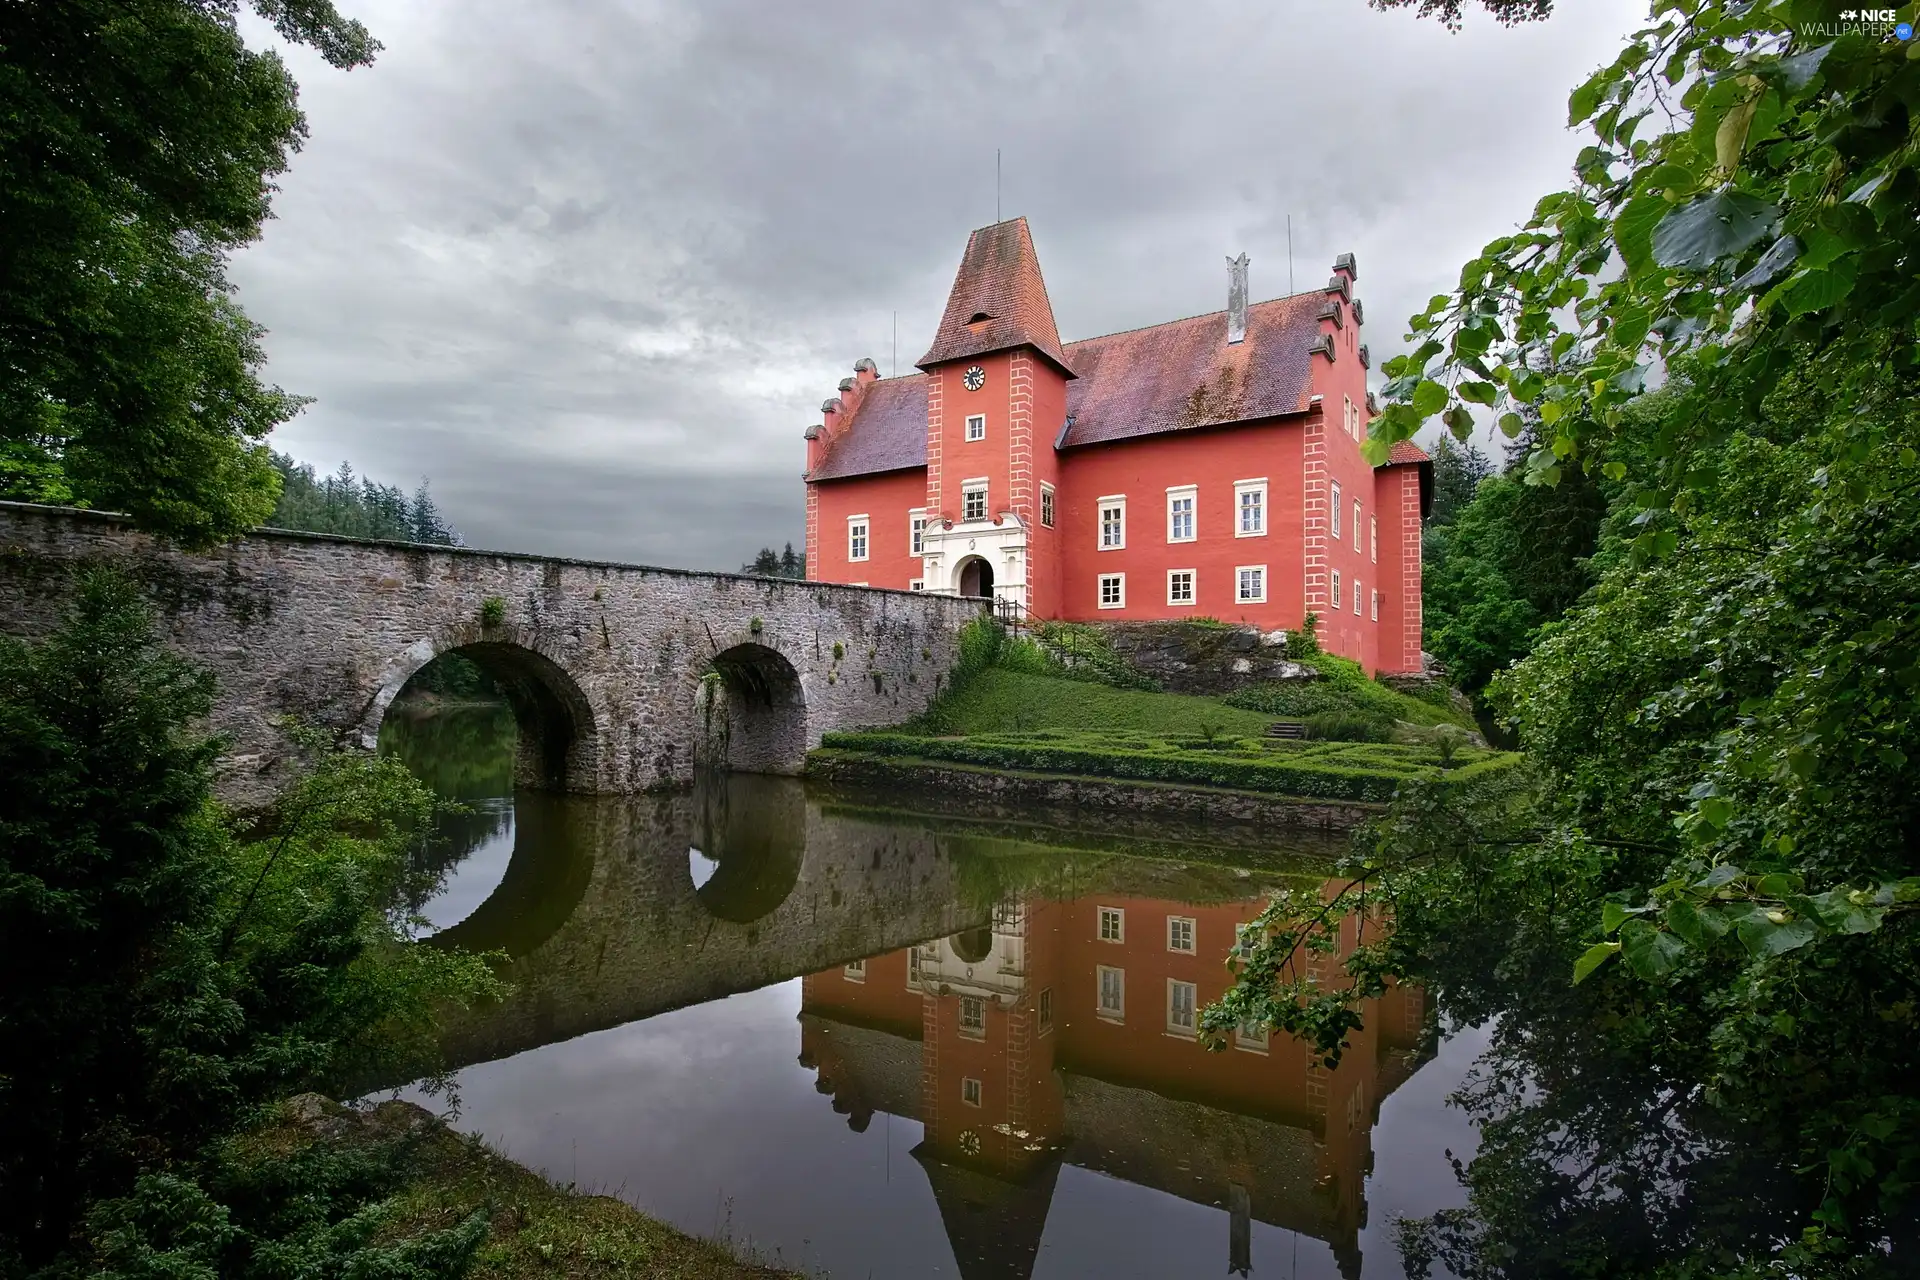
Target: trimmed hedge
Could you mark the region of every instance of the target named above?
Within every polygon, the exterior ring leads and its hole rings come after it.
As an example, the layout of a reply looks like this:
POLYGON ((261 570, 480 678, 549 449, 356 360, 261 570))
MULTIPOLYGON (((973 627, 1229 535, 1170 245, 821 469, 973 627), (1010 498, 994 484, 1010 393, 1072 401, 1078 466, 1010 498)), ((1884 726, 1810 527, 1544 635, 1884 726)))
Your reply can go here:
POLYGON ((1195 785, 1313 798, 1384 803, 1392 798, 1403 779, 1436 772, 1432 767, 1355 767, 1276 752, 1257 758, 1226 752, 1183 751, 1165 744, 1157 750, 1118 741, 1102 749, 1042 739, 934 738, 887 732, 825 734, 823 747, 887 755, 947 761, 1001 769, 1195 785))

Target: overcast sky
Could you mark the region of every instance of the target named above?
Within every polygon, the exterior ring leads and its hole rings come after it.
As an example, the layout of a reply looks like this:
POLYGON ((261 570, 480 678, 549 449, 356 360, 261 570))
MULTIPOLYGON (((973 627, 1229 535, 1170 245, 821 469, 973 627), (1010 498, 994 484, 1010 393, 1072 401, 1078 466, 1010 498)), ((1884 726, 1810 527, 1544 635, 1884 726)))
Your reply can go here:
POLYGON ((995 219, 995 148, 1002 150, 1001 211, 1028 217, 1065 341, 1224 307, 1227 256, 1247 251, 1256 300, 1288 292, 1287 215, 1299 289, 1323 280, 1337 252, 1357 253, 1375 364, 1403 346, 1404 320, 1484 243, 1523 220, 1537 195, 1562 186, 1579 140, 1564 128, 1566 95, 1645 14, 1645 0, 1580 0, 1546 23, 1507 31, 1474 11, 1460 34, 1355 0, 908 2, 904 0, 341 0, 386 46, 373 66, 343 74, 291 49, 312 136, 285 176, 264 239, 233 264, 243 306, 268 332, 269 379, 316 400, 273 443, 327 471, 344 459, 369 476, 410 486, 427 475, 448 517, 475 546, 706 568, 734 568, 760 545, 802 538, 804 428, 860 356, 891 366, 894 311, 904 371, 928 344, 969 230, 995 219))

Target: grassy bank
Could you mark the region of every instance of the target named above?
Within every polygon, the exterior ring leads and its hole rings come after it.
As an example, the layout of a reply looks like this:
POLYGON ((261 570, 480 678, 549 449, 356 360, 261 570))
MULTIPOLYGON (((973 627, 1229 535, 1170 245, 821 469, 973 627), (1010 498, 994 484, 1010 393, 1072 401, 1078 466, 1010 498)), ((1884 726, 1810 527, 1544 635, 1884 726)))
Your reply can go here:
POLYGON ((382 1236, 393 1241, 455 1226, 478 1212, 487 1216, 488 1229, 468 1274, 473 1280, 531 1280, 535 1277, 648 1277, 654 1280, 798 1280, 798 1273, 743 1261, 721 1246, 686 1235, 615 1198, 561 1187, 494 1151, 479 1139, 453 1131, 420 1107, 394 1100, 363 1113, 312 1094, 288 1103, 280 1122, 255 1139, 290 1155, 327 1144, 337 1149, 385 1149, 399 1164, 403 1187, 383 1221, 382 1236))

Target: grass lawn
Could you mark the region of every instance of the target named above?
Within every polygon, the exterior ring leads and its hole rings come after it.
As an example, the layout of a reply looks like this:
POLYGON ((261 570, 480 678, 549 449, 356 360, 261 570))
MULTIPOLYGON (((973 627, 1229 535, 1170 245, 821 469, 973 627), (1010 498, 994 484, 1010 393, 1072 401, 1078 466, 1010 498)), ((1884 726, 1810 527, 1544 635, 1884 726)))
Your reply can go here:
POLYGON ((964 735, 1049 729, 1074 730, 1122 729, 1186 735, 1203 733, 1208 727, 1228 737, 1259 736, 1276 716, 1230 707, 1215 698, 1129 690, 1069 679, 992 668, 979 672, 961 691, 943 700, 936 724, 911 723, 905 730, 964 735))

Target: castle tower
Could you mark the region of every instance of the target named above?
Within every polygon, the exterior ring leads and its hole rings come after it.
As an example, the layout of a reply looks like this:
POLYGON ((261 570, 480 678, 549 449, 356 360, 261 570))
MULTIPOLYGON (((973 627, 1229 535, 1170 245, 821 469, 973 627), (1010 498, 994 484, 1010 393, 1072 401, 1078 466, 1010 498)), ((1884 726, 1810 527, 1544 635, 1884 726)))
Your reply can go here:
POLYGON ((1075 376, 1062 351, 1056 325, 1026 219, 1016 217, 972 232, 934 341, 916 365, 927 374, 926 526, 922 541, 923 576, 928 591, 993 597, 1045 617, 1057 612, 1057 467, 1053 442, 1066 422, 1067 382, 1075 376))

